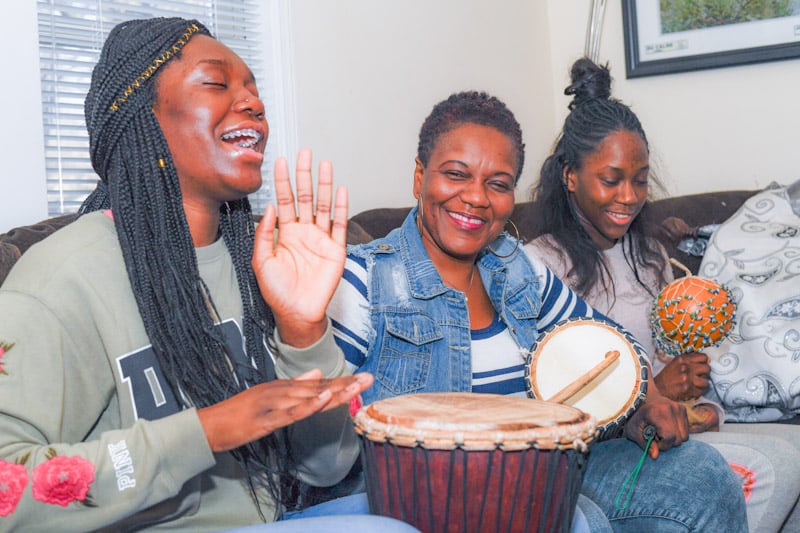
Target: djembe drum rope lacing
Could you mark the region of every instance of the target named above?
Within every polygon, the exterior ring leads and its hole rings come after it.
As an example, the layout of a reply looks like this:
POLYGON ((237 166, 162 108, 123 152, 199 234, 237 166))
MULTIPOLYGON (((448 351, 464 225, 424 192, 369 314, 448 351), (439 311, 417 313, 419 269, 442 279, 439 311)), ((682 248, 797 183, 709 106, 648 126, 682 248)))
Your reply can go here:
MULTIPOLYGON (((578 432, 572 427, 564 428, 542 426, 526 431, 531 435, 526 438, 524 432, 517 430, 512 433, 478 429, 468 434, 457 431, 446 437, 437 438, 420 434, 405 434, 397 428, 386 428, 382 425, 373 429, 375 422, 367 418, 361 419, 356 431, 368 439, 376 442, 380 441, 399 446, 441 450, 461 449, 467 451, 491 450, 514 451, 527 449, 554 450, 575 449, 585 454, 590 444, 594 441, 596 433, 585 434, 587 429, 596 427, 596 420, 589 414, 584 420, 584 424, 578 427, 578 432), (544 433, 540 430, 544 428, 552 431, 544 433)), ((447 430, 446 426, 439 426, 437 430, 447 430)))
MULTIPOLYGON (((468 444, 458 440, 458 435, 454 436, 454 441, 452 446, 446 447, 440 447, 436 445, 431 445, 424 440, 397 439, 389 436, 383 436, 383 441, 389 444, 398 445, 408 447, 419 447, 427 449, 458 449, 467 451, 471 451, 487 449, 497 449, 503 451, 514 451, 526 449, 549 450, 555 450, 574 449, 582 453, 587 453, 590 445, 595 439, 594 434, 586 438, 576 437, 571 441, 567 441, 568 436, 560 438, 545 446, 535 441, 530 441, 522 443, 518 446, 508 446, 502 441, 503 434, 495 435, 498 439, 491 448, 475 448, 468 444)), ((382 440, 379 438, 373 438, 375 435, 366 430, 362 429, 357 431, 366 438, 375 441, 382 440)), ((595 424, 594 419, 592 418, 590 423, 595 424)))

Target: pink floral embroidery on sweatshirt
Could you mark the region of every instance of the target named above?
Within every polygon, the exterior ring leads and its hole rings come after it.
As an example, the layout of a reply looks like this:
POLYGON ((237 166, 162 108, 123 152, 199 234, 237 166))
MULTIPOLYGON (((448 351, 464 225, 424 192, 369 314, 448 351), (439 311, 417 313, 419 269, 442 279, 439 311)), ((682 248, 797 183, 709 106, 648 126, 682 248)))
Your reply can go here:
POLYGON ((32 489, 34 499, 56 505, 65 506, 74 501, 84 501, 87 497, 90 485, 94 480, 95 466, 88 460, 78 456, 69 457, 63 456, 55 456, 34 468, 32 489))
POLYGON ((352 397, 349 403, 349 412, 351 416, 355 416, 358 411, 360 410, 363 405, 363 402, 360 395, 352 397))
POLYGON ((0 460, 0 517, 5 517, 12 513, 16 508, 28 483, 28 474, 26 469, 23 465, 0 460))
POLYGON ((7 372, 3 368, 3 358, 6 353, 14 346, 14 343, 4 343, 0 342, 0 375, 7 375, 7 372))

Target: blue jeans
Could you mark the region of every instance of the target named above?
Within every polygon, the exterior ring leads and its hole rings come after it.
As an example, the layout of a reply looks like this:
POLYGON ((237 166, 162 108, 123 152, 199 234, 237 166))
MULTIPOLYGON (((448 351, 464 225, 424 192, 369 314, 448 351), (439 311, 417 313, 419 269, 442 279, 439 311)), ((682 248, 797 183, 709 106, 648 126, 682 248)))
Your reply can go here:
POLYGON ((227 533, 305 533, 311 532, 328 533, 420 533, 418 529, 401 521, 386 517, 371 515, 337 515, 333 516, 322 516, 294 519, 250 526, 228 531, 227 533))
MULTIPOLYGON (((661 453, 657 460, 646 458, 633 487, 630 500, 623 508, 618 504, 618 496, 625 480, 638 462, 643 452, 636 444, 625 439, 614 439, 594 444, 591 449, 586 473, 572 526, 572 533, 628 532, 669 533, 704 532, 747 533, 747 521, 741 481, 718 452, 706 443, 689 441, 669 451, 661 453)), ((289 513, 281 522, 237 530, 249 533, 259 530, 282 532, 306 531, 311 528, 326 532, 356 533, 362 531, 380 531, 384 533, 416 531, 413 527, 393 519, 369 515, 366 495, 361 493, 326 502, 298 512, 289 513)))
POLYGON ((419 533, 419 530, 408 524, 388 517, 369 515, 366 494, 362 493, 336 499, 312 506, 301 511, 286 513, 281 521, 250 526, 229 531, 228 533, 306 533, 312 531, 323 533, 419 533))
POLYGON ((617 497, 628 474, 632 471, 642 455, 642 449, 628 439, 614 439, 594 444, 590 451, 588 465, 581 492, 595 503, 608 518, 614 532, 641 532, 666 533, 705 532, 747 533, 747 519, 741 480, 731 469, 718 451, 704 443, 690 440, 671 450, 661 453, 656 460, 646 458, 634 486, 630 500, 623 510, 617 502, 617 497))
MULTIPOLYGON (((291 522, 300 519, 304 525, 309 518, 326 517, 330 518, 334 515, 348 515, 350 520, 356 515, 367 515, 369 511, 366 493, 360 493, 330 501, 310 507, 302 511, 286 513, 284 520, 291 522)), ((588 533, 611 532, 608 522, 596 506, 581 496, 579 500, 579 506, 576 508, 572 526, 571 533, 588 533), (606 527, 594 527, 598 523, 606 527)), ((382 523, 375 522, 372 527, 381 526, 381 533, 390 533, 408 531, 418 531, 410 526, 406 529, 386 529, 382 523)), ((352 522, 346 533, 353 533, 361 530, 353 528, 352 522)), ((371 518, 377 519, 382 517, 370 515, 371 518)), ((397 527, 389 523, 388 527, 397 527)))
MULTIPOLYGON (((623 484, 642 456, 642 449, 628 439, 616 439, 594 444, 589 454, 589 460, 572 526, 572 533, 640 532, 644 531, 656 533, 719 532, 732 533, 747 532, 747 519, 741 481, 715 449, 703 442, 689 441, 660 455, 656 460, 646 458, 632 490, 631 497, 624 509, 619 508, 617 497, 623 484)), ((392 533, 396 531, 415 531, 413 527, 389 518, 386 526, 378 522, 385 517, 370 516, 366 494, 360 493, 323 503, 298 512, 288 513, 283 522, 267 525, 268 528, 295 522, 297 526, 318 528, 316 520, 324 520, 325 529, 318 530, 351 533, 371 530, 392 533), (361 524, 352 519, 360 518, 373 522, 361 524), (345 519, 331 515, 348 515, 345 519)), ((305 531, 301 529, 267 529, 267 531, 305 531)), ((625 496, 618 500, 624 504, 625 496)))

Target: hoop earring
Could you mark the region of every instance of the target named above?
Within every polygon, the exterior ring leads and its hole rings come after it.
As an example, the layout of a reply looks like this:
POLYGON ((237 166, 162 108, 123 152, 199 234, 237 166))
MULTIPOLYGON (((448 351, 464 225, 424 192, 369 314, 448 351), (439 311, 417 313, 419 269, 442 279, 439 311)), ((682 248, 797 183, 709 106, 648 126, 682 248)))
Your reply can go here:
POLYGON ((422 197, 421 193, 418 199, 418 213, 416 219, 416 226, 421 236, 422 234, 422 220, 424 213, 423 208, 422 197))
POLYGON ((510 257, 515 254, 519 246, 521 240, 520 233, 517 227, 513 221, 509 218, 506 224, 510 223, 514 229, 516 236, 515 246, 510 253, 503 255, 498 254, 489 246, 487 246, 488 251, 500 259, 504 259, 510 257))

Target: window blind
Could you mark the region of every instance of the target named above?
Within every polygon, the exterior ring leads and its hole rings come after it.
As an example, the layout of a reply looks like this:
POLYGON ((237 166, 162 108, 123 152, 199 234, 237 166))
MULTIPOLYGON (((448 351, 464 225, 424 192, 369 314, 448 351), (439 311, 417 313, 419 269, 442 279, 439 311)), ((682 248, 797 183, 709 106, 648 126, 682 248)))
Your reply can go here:
MULTIPOLYGON (((271 66, 272 57, 267 51, 269 43, 263 34, 264 7, 255 0, 87 0, 37 0, 43 119, 49 216, 75 212, 97 183, 98 178, 91 166, 83 107, 85 96, 89 88, 92 70, 108 32, 118 23, 129 19, 174 16, 197 19, 207 26, 215 37, 235 51, 250 67, 255 75, 271 127, 270 112, 274 110, 279 88, 272 73, 281 66, 271 66)), ((255 212, 261 212, 273 199, 272 182, 265 177, 263 188, 250 197, 255 212)), ((275 157, 270 147, 283 144, 275 137, 281 134, 272 126, 263 169, 272 169, 275 157)))

